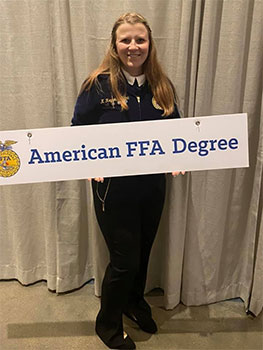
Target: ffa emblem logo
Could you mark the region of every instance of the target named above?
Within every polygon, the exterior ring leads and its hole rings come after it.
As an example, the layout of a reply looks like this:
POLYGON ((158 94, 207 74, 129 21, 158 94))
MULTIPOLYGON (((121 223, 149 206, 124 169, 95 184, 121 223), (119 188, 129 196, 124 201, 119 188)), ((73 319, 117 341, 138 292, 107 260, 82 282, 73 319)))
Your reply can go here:
POLYGON ((7 140, 3 143, 0 140, 0 176, 3 177, 10 177, 16 174, 18 171, 20 167, 20 161, 19 157, 12 149, 12 145, 18 142, 15 141, 7 140))
POLYGON ((162 110, 164 110, 162 108, 157 102, 153 96, 152 101, 152 103, 155 109, 162 110))

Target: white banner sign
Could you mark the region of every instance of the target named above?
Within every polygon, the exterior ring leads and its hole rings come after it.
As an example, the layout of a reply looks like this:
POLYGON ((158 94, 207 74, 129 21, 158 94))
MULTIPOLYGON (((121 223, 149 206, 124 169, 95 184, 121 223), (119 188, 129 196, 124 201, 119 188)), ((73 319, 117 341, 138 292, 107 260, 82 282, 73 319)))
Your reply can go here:
POLYGON ((3 185, 66 180, 128 175, 158 173, 165 173, 180 170, 187 170, 185 171, 231 168, 248 167, 248 147, 247 118, 246 114, 225 115, 168 120, 122 123, 85 126, 48 128, 27 130, 5 131, 0 132, 0 184, 3 185))

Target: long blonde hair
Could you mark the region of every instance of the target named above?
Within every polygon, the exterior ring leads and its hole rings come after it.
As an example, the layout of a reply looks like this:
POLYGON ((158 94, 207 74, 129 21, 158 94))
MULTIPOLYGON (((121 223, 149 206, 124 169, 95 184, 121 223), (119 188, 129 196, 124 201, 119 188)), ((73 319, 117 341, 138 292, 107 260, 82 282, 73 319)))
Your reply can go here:
POLYGON ((163 71, 161 66, 157 58, 156 48, 154 44, 150 28, 146 20, 142 15, 135 13, 125 13, 116 21, 112 29, 110 46, 102 62, 97 69, 93 71, 83 84, 80 93, 81 93, 85 90, 89 90, 94 83, 98 85, 98 76, 101 74, 108 74, 110 78, 111 89, 114 96, 120 103, 122 110, 127 110, 128 106, 126 100, 126 96, 123 95, 119 89, 118 82, 125 82, 124 77, 121 71, 121 62, 117 53, 116 46, 116 31, 121 24, 127 23, 131 24, 142 23, 146 28, 148 32, 149 42, 149 51, 148 56, 143 65, 143 71, 156 101, 164 111, 163 116, 170 115, 174 110, 174 104, 177 99, 175 89, 166 75, 163 71))

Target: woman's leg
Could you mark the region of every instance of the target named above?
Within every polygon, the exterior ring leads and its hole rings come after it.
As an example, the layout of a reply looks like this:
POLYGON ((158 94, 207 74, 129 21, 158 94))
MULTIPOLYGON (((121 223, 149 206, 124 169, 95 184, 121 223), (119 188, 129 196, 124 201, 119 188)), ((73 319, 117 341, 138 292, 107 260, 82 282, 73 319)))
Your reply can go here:
POLYGON ((127 198, 124 193, 125 189, 119 184, 117 179, 112 179, 105 203, 105 211, 102 210, 102 203, 98 196, 102 199, 106 192, 107 186, 107 180, 104 185, 93 183, 93 190, 95 209, 98 222, 110 253, 110 262, 106 270, 102 286, 101 299, 101 307, 96 320, 96 330, 101 339, 110 347, 117 348, 124 342, 123 335, 122 315, 131 289, 136 275, 139 269, 140 253, 140 212, 137 201, 137 197, 127 198))
MULTIPOLYGON (((142 177, 141 182, 141 199, 140 203, 141 211, 141 245, 140 264, 138 272, 134 280, 134 284, 129 297, 128 305, 126 310, 136 314, 137 310, 137 316, 145 314, 151 317, 151 309, 144 298, 144 293, 147 275, 147 271, 151 249, 157 232, 163 208, 165 197, 165 175, 151 175, 142 177)), ((157 330, 152 323, 148 328, 151 333, 157 330)))

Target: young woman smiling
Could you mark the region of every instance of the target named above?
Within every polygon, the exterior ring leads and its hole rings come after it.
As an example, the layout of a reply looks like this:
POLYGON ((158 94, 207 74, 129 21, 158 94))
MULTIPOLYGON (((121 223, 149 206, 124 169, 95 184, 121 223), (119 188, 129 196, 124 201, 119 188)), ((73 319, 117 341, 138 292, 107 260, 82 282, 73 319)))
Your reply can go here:
MULTIPOLYGON (((92 180, 92 185, 95 210, 98 222, 110 253, 110 262, 106 270, 102 286, 101 297, 101 306, 96 321, 96 332, 103 342, 111 349, 136 349, 135 342, 123 331, 123 314, 135 322, 144 331, 150 333, 157 333, 157 326, 152 317, 151 308, 144 298, 144 292, 146 280, 148 263, 151 250, 157 231, 163 207, 165 195, 165 174, 146 175, 128 176, 108 178, 99 177, 92 180)), ((169 118, 179 118, 174 87, 163 71, 158 61, 150 27, 144 17, 136 13, 126 13, 117 20, 112 30, 110 47, 104 59, 97 69, 91 73, 83 84, 76 103, 72 125, 82 125, 153 120, 169 118)), ((172 174, 178 175, 179 171, 172 174)))

